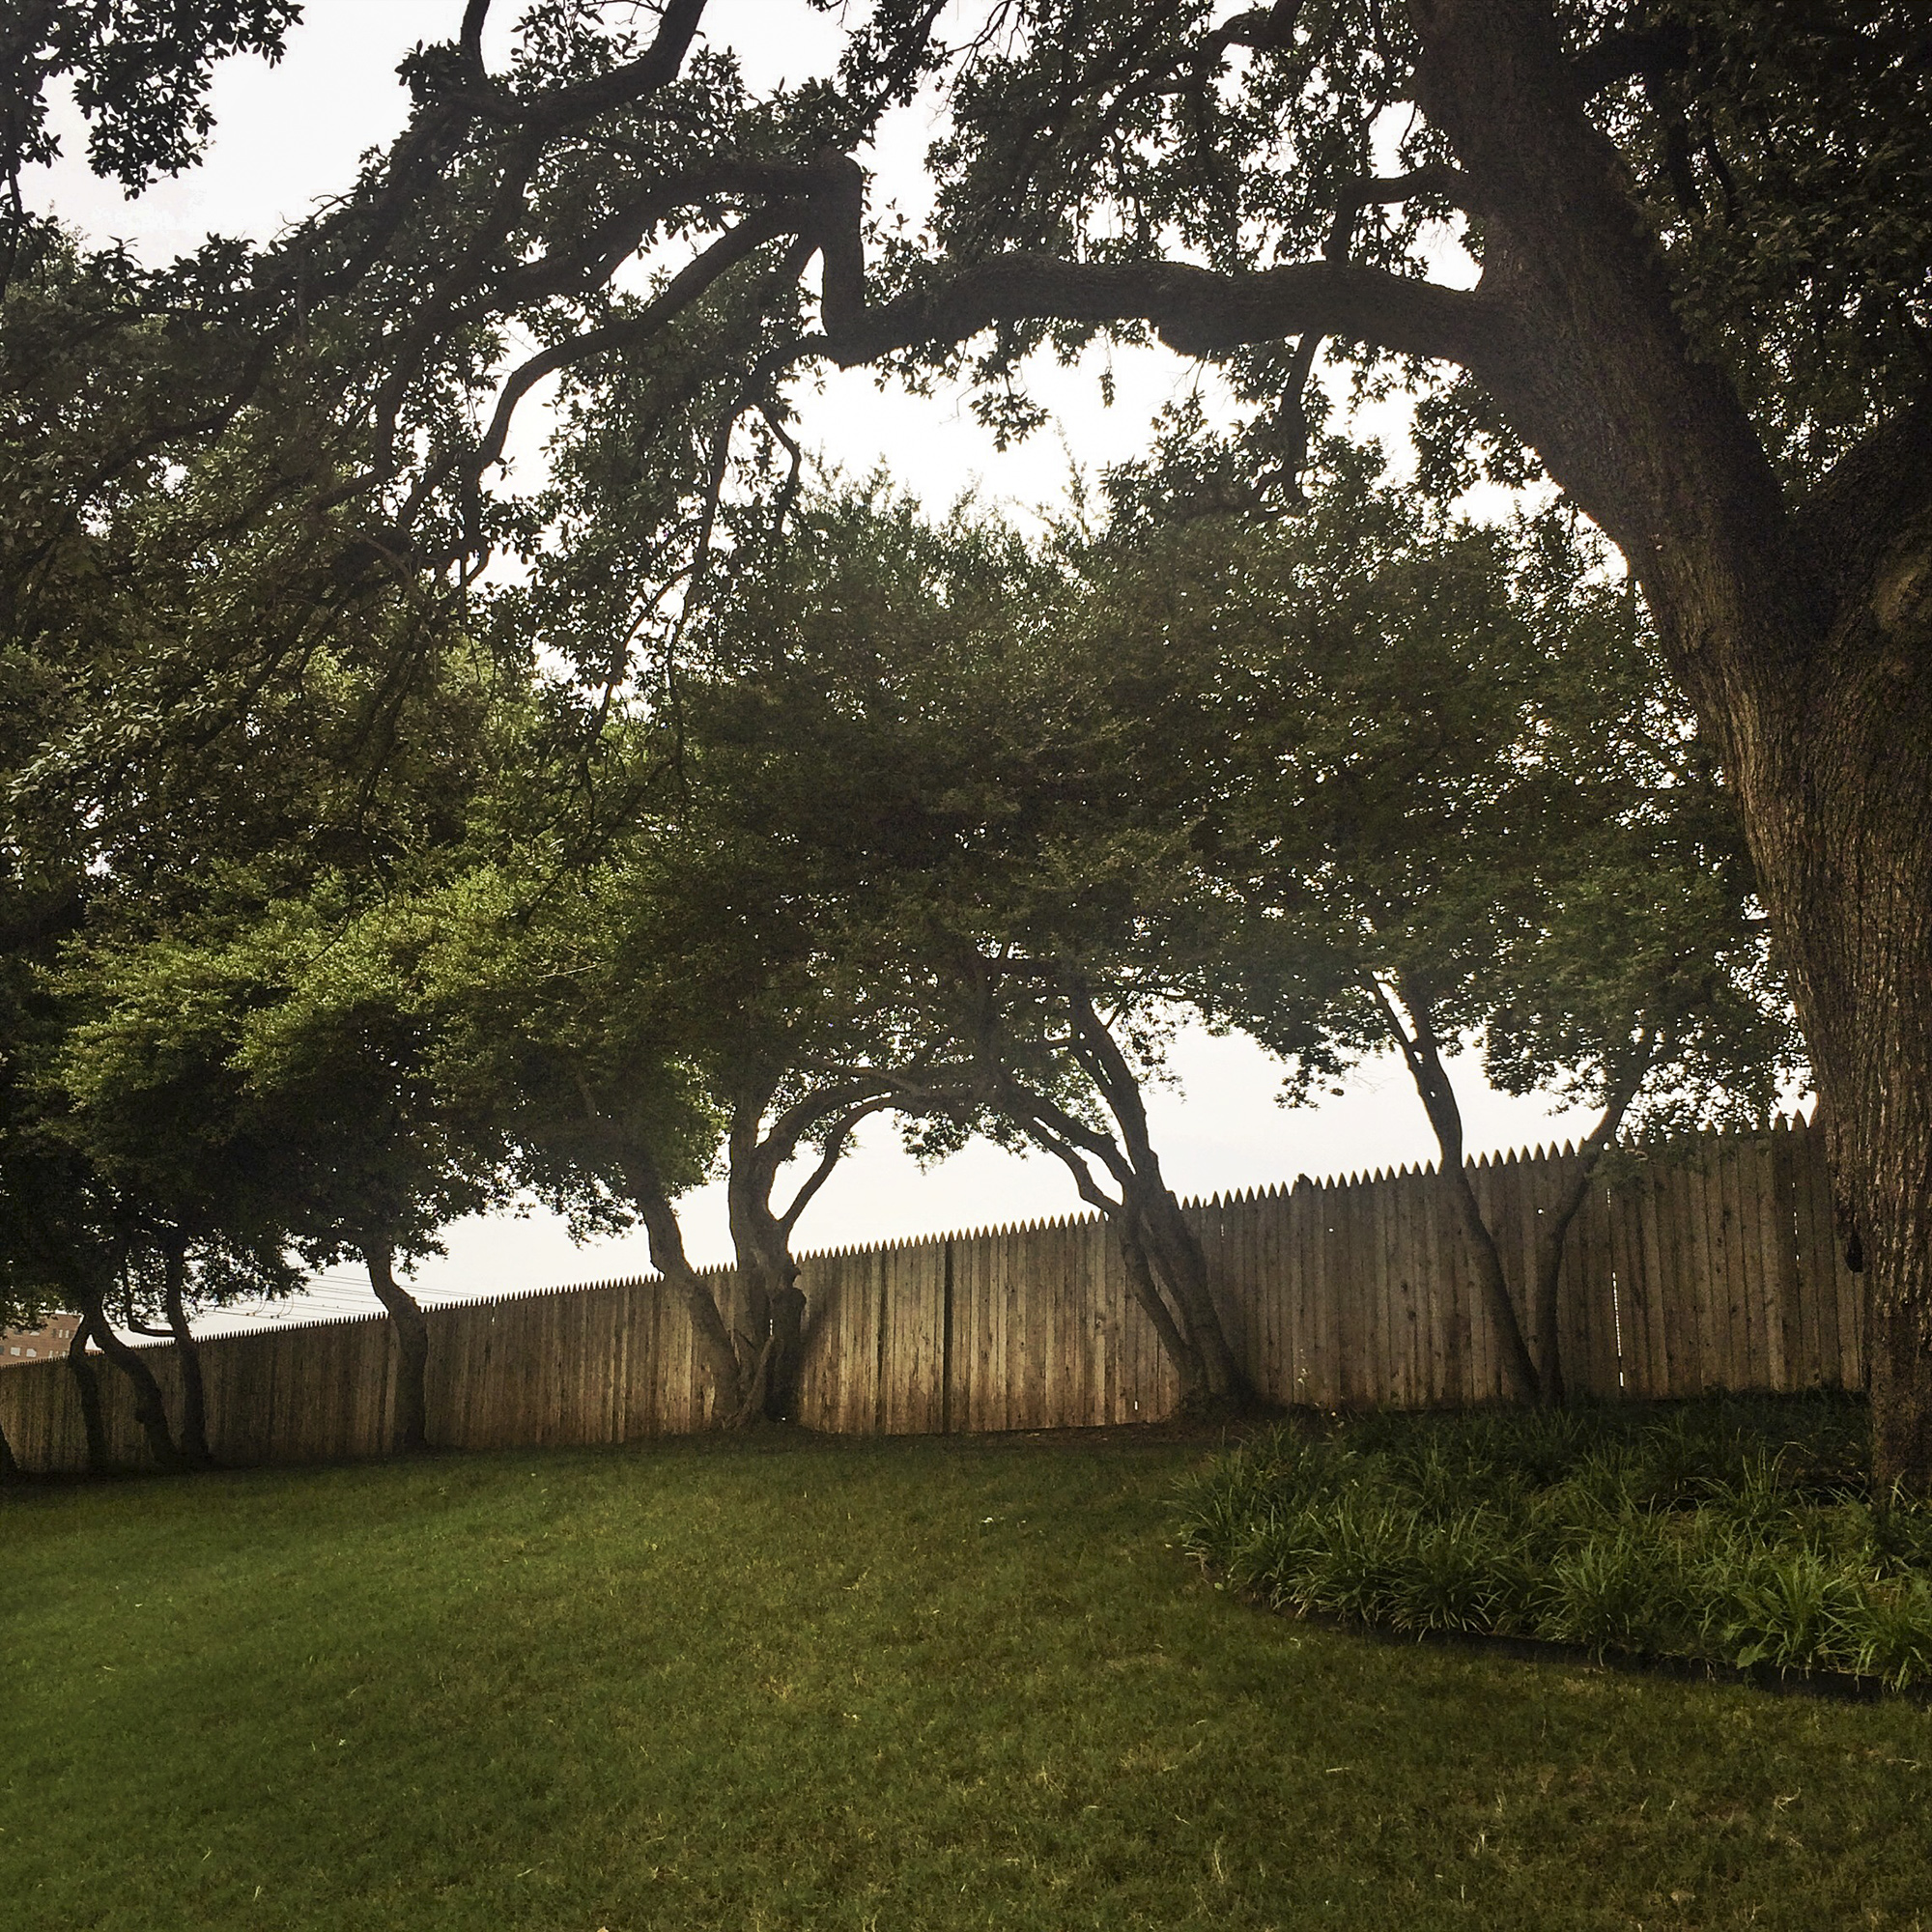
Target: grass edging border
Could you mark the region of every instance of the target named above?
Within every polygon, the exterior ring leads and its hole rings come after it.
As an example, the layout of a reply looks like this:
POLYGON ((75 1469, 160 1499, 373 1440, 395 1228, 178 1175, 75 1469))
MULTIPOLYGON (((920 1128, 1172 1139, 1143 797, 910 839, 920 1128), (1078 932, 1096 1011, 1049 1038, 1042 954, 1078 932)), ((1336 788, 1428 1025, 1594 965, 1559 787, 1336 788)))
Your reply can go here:
POLYGON ((1203 1564, 1203 1576, 1236 1601, 1282 1619, 1391 1647, 1436 1647, 1538 1663, 1560 1664, 1662 1680, 1750 1688, 1777 1695, 1849 1704, 1905 1703, 1932 1709, 1932 1681, 1894 1688, 1883 1678, 1836 1671, 1804 1672, 1768 1663, 1739 1665, 1707 1659, 1609 1649, 1600 1652, 1588 1646, 1531 1636, 1437 1629, 1406 1631, 1318 1612, 1280 1607, 1256 1591, 1232 1590, 1216 1567, 1203 1564))

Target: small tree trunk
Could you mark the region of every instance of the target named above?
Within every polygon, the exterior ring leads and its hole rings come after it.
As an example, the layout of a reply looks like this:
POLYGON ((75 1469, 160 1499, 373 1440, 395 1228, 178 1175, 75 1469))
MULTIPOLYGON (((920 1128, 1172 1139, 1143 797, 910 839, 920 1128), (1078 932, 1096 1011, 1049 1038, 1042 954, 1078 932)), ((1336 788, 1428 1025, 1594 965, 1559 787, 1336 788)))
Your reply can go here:
POLYGON ((1205 1258, 1164 1182, 1150 1183, 1134 1174, 1126 1154, 1117 1149, 1112 1173, 1122 1198, 1114 1201, 1096 1182, 1081 1155, 1047 1121, 1030 1114, 1021 1118, 1033 1138, 1066 1166, 1084 1199, 1098 1209, 1120 1245, 1128 1292, 1154 1326, 1160 1347, 1177 1373, 1179 1410, 1190 1415, 1241 1409, 1252 1405, 1253 1393, 1228 1347, 1208 1289, 1205 1258))
POLYGON ((1500 1345, 1501 1361, 1508 1394, 1518 1402, 1538 1403, 1544 1399, 1539 1376, 1529 1353, 1492 1232, 1485 1220, 1459 1146, 1453 1157, 1445 1148, 1439 1176, 1449 1191, 1477 1280, 1478 1288, 1500 1345))
POLYGON ((429 1448, 426 1385, 429 1347, 428 1325, 421 1305, 396 1280, 393 1269, 393 1248, 385 1238, 370 1236, 359 1243, 375 1293, 391 1319, 397 1343, 398 1365, 395 1406, 395 1449, 406 1456, 425 1453, 429 1448))
POLYGON ((767 1122, 780 1083, 766 1068, 746 1071, 734 1095, 728 1149, 727 1206, 739 1281, 745 1292, 747 1318, 744 1333, 737 1337, 741 1379, 750 1376, 746 1414, 780 1423, 796 1420, 802 1396, 807 1303, 790 1241, 800 1214, 837 1167, 859 1122, 890 1103, 876 1079, 839 1081, 804 1095, 767 1122), (822 1126, 824 1139, 819 1161, 781 1215, 773 1208, 773 1196, 781 1172, 808 1134, 822 1126))
POLYGON ((803 1394, 804 1334, 808 1305, 806 1295, 797 1285, 795 1266, 792 1279, 772 1293, 771 1347, 764 1411, 768 1420, 786 1423, 797 1422, 803 1394))
POLYGON ((1648 1053, 1613 1085, 1604 1114, 1577 1149, 1578 1167, 1570 1186, 1539 1231, 1531 1300, 1540 1401, 1547 1406, 1562 1406, 1567 1400, 1567 1384, 1561 1358, 1559 1319, 1561 1273, 1569 1230, 1588 1194, 1604 1152, 1614 1143, 1619 1127, 1647 1072, 1650 1057, 1648 1053))
POLYGON ((214 1463, 207 1436, 205 1388, 198 1343, 191 1332, 185 1306, 186 1241, 171 1239, 164 1256, 165 1273, 164 1302, 167 1324, 176 1346, 183 1389, 181 1450, 189 1468, 210 1469, 214 1463))
POLYGON ((1254 1405, 1254 1390, 1233 1350, 1211 1295, 1208 1266, 1200 1242, 1155 1163, 1153 1179, 1143 1183, 1137 1204, 1154 1267, 1180 1311, 1188 1340, 1201 1366, 1202 1395, 1191 1404, 1183 1395, 1182 1405, 1191 1414, 1207 1409, 1238 1411, 1254 1405))
POLYGON ((0 1485, 12 1485, 23 1479, 23 1473, 7 1437, 4 1427, 0 1425, 0 1485))
POLYGON ((93 1330, 92 1317, 83 1309, 67 1354, 68 1367, 74 1380, 82 1411, 89 1474, 103 1474, 108 1466, 109 1455, 102 1402, 98 1374, 86 1351, 93 1330))
POLYGON ((1413 980, 1406 980, 1400 989, 1410 1019, 1406 1026, 1379 982, 1371 982, 1392 1040, 1404 1056, 1439 1144, 1439 1184, 1447 1189, 1463 1231, 1480 1293, 1498 1339, 1507 1392, 1517 1401, 1528 1403, 1540 1400, 1540 1382, 1507 1282, 1493 1235, 1485 1220, 1466 1169, 1460 1108, 1443 1064, 1428 993, 1413 980))
POLYGON ((1179 1408, 1192 1414, 1210 1406, 1211 1391, 1200 1350, 1177 1321, 1160 1292, 1136 1215, 1123 1211, 1108 1217, 1121 1247, 1128 1291, 1154 1326, 1161 1348, 1178 1374, 1179 1408))
POLYGON ((81 1295, 81 1310, 103 1352, 128 1378, 133 1389, 135 1414, 159 1468, 174 1473, 186 1465, 170 1431, 161 1389, 141 1354, 114 1333, 104 1314, 101 1296, 97 1292, 81 1295))
MULTIPOLYGON (((1241 1411, 1254 1406, 1255 1392, 1232 1348, 1211 1294, 1205 1253, 1163 1175, 1152 1144, 1139 1082, 1108 1025, 1100 1018, 1083 975, 1064 969, 1059 986, 1084 1052, 1084 1065, 1115 1119, 1131 1181, 1116 1176, 1155 1278, 1170 1297, 1178 1317, 1177 1329, 1198 1365, 1203 1395, 1192 1400, 1183 1392, 1182 1408, 1241 1411)), ((1185 1377, 1179 1356, 1175 1356, 1177 1371, 1185 1377)))
POLYGON ((769 1207, 769 1196, 779 1162, 767 1153, 761 1132, 764 1112, 775 1089, 769 1081, 752 1079, 734 1100, 729 1139, 726 1183, 727 1208, 739 1287, 744 1302, 743 1325, 733 1337, 740 1384, 744 1391, 744 1422, 768 1417, 781 1399, 772 1374, 777 1348, 774 1320, 775 1295, 790 1286, 795 1271, 782 1232, 769 1207))
POLYGON ((1532 1326, 1539 1399, 1544 1406, 1563 1406, 1569 1398, 1560 1340, 1561 1274, 1569 1229, 1588 1193, 1597 1162, 1594 1154, 1579 1163, 1579 1169, 1550 1216, 1538 1229, 1536 1244, 1536 1272, 1531 1293, 1532 1326))
POLYGON ((774 1177, 771 1163, 757 1157, 737 1165, 735 1160, 727 1180, 730 1222, 739 1279, 745 1290, 748 1317, 739 1347, 741 1374, 762 1363, 762 1387, 752 1404, 757 1415, 774 1422, 795 1420, 800 1394, 806 1298, 797 1284, 799 1270, 791 1253, 787 1232, 769 1205, 768 1192, 774 1177))
POLYGON ((783 1228, 763 1198, 732 1203, 732 1224, 738 1278, 745 1285, 748 1315, 746 1330, 739 1338, 741 1377, 749 1371, 759 1386, 747 1386, 747 1420, 795 1421, 800 1397, 806 1296, 797 1285, 799 1271, 783 1228))
MULTIPOLYGON (((758 1364, 748 1366, 740 1358, 713 1294, 687 1259, 672 1199, 648 1150, 627 1141, 621 1152, 627 1189, 645 1226, 652 1264, 667 1283, 682 1296, 691 1320, 698 1350, 714 1385, 713 1424, 720 1426, 740 1426, 752 1416, 758 1364)), ((758 1359, 769 1361, 761 1348, 758 1359)))

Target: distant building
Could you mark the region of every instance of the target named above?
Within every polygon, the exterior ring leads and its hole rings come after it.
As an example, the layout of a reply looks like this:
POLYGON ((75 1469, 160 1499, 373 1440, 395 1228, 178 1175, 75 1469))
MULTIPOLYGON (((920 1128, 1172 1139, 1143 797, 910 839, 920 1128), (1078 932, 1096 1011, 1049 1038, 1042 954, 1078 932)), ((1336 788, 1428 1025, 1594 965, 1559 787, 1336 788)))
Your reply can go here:
POLYGON ((79 1317, 70 1314, 58 1314, 49 1318, 46 1325, 32 1331, 0 1331, 0 1368, 22 1365, 28 1361, 66 1355, 77 1327, 79 1317))

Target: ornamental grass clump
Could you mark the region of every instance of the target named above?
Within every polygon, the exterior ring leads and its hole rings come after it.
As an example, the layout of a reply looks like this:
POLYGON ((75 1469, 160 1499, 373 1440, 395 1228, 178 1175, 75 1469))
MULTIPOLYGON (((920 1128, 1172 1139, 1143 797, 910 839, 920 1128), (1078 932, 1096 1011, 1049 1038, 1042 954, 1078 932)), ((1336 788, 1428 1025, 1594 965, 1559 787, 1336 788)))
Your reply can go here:
POLYGON ((1861 1485, 1862 1413, 1853 1401, 1822 1398, 1683 1405, 1663 1413, 1606 1409, 1427 1417, 1385 1415, 1281 1426, 1220 1457, 1184 1490, 1182 1544, 1229 1586, 1285 1611, 1405 1633, 1527 1636, 1615 1654, 1876 1678, 1895 1688, 1932 1682, 1932 1509, 1894 1497, 1874 1501, 1861 1485))

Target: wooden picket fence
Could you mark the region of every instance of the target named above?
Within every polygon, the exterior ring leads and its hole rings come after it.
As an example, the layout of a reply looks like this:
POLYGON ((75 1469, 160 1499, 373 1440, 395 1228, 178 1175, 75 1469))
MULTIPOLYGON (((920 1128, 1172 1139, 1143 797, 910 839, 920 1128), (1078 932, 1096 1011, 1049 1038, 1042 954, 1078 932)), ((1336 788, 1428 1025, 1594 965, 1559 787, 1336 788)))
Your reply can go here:
MULTIPOLYGON (((1604 1400, 1860 1386, 1861 1290, 1838 1254, 1821 1137, 1801 1116, 1761 1136, 1709 1135, 1614 1157, 1572 1225, 1564 1268, 1562 1346, 1572 1389, 1604 1400)), ((1161 1419, 1178 1393, 1150 1323, 1128 1297, 1117 1246, 1097 1219, 1084 1216, 801 1258, 809 1310, 801 1422, 828 1432, 902 1434, 1023 1430, 1161 1419)), ((1211 1198, 1190 1207, 1230 1333, 1257 1387, 1280 1403, 1323 1406, 1461 1406, 1503 1398, 1495 1336, 1475 1293, 1462 1235, 1433 1169, 1412 1169, 1211 1198)), ((429 1411, 432 1439, 453 1448, 607 1443, 703 1428, 711 1402, 683 1306, 654 1279, 631 1279, 431 1309, 429 1411)), ((211 1340, 201 1345, 213 1443, 223 1462, 300 1463, 383 1454, 393 1434, 393 1347, 380 1315, 211 1340)), ((1538 1228, 1577 1159, 1567 1148, 1474 1161, 1471 1175, 1520 1305, 1538 1228)), ((48 1361, 0 1371, 0 1424, 26 1468, 78 1471, 86 1462, 78 1401, 66 1364, 48 1361)), ((99 1363, 115 1461, 138 1467, 148 1460, 124 1376, 99 1363)), ((177 1351, 162 1344, 145 1353, 178 1413, 177 1351)), ((737 1313, 732 1270, 709 1277, 727 1309, 737 1313)))

